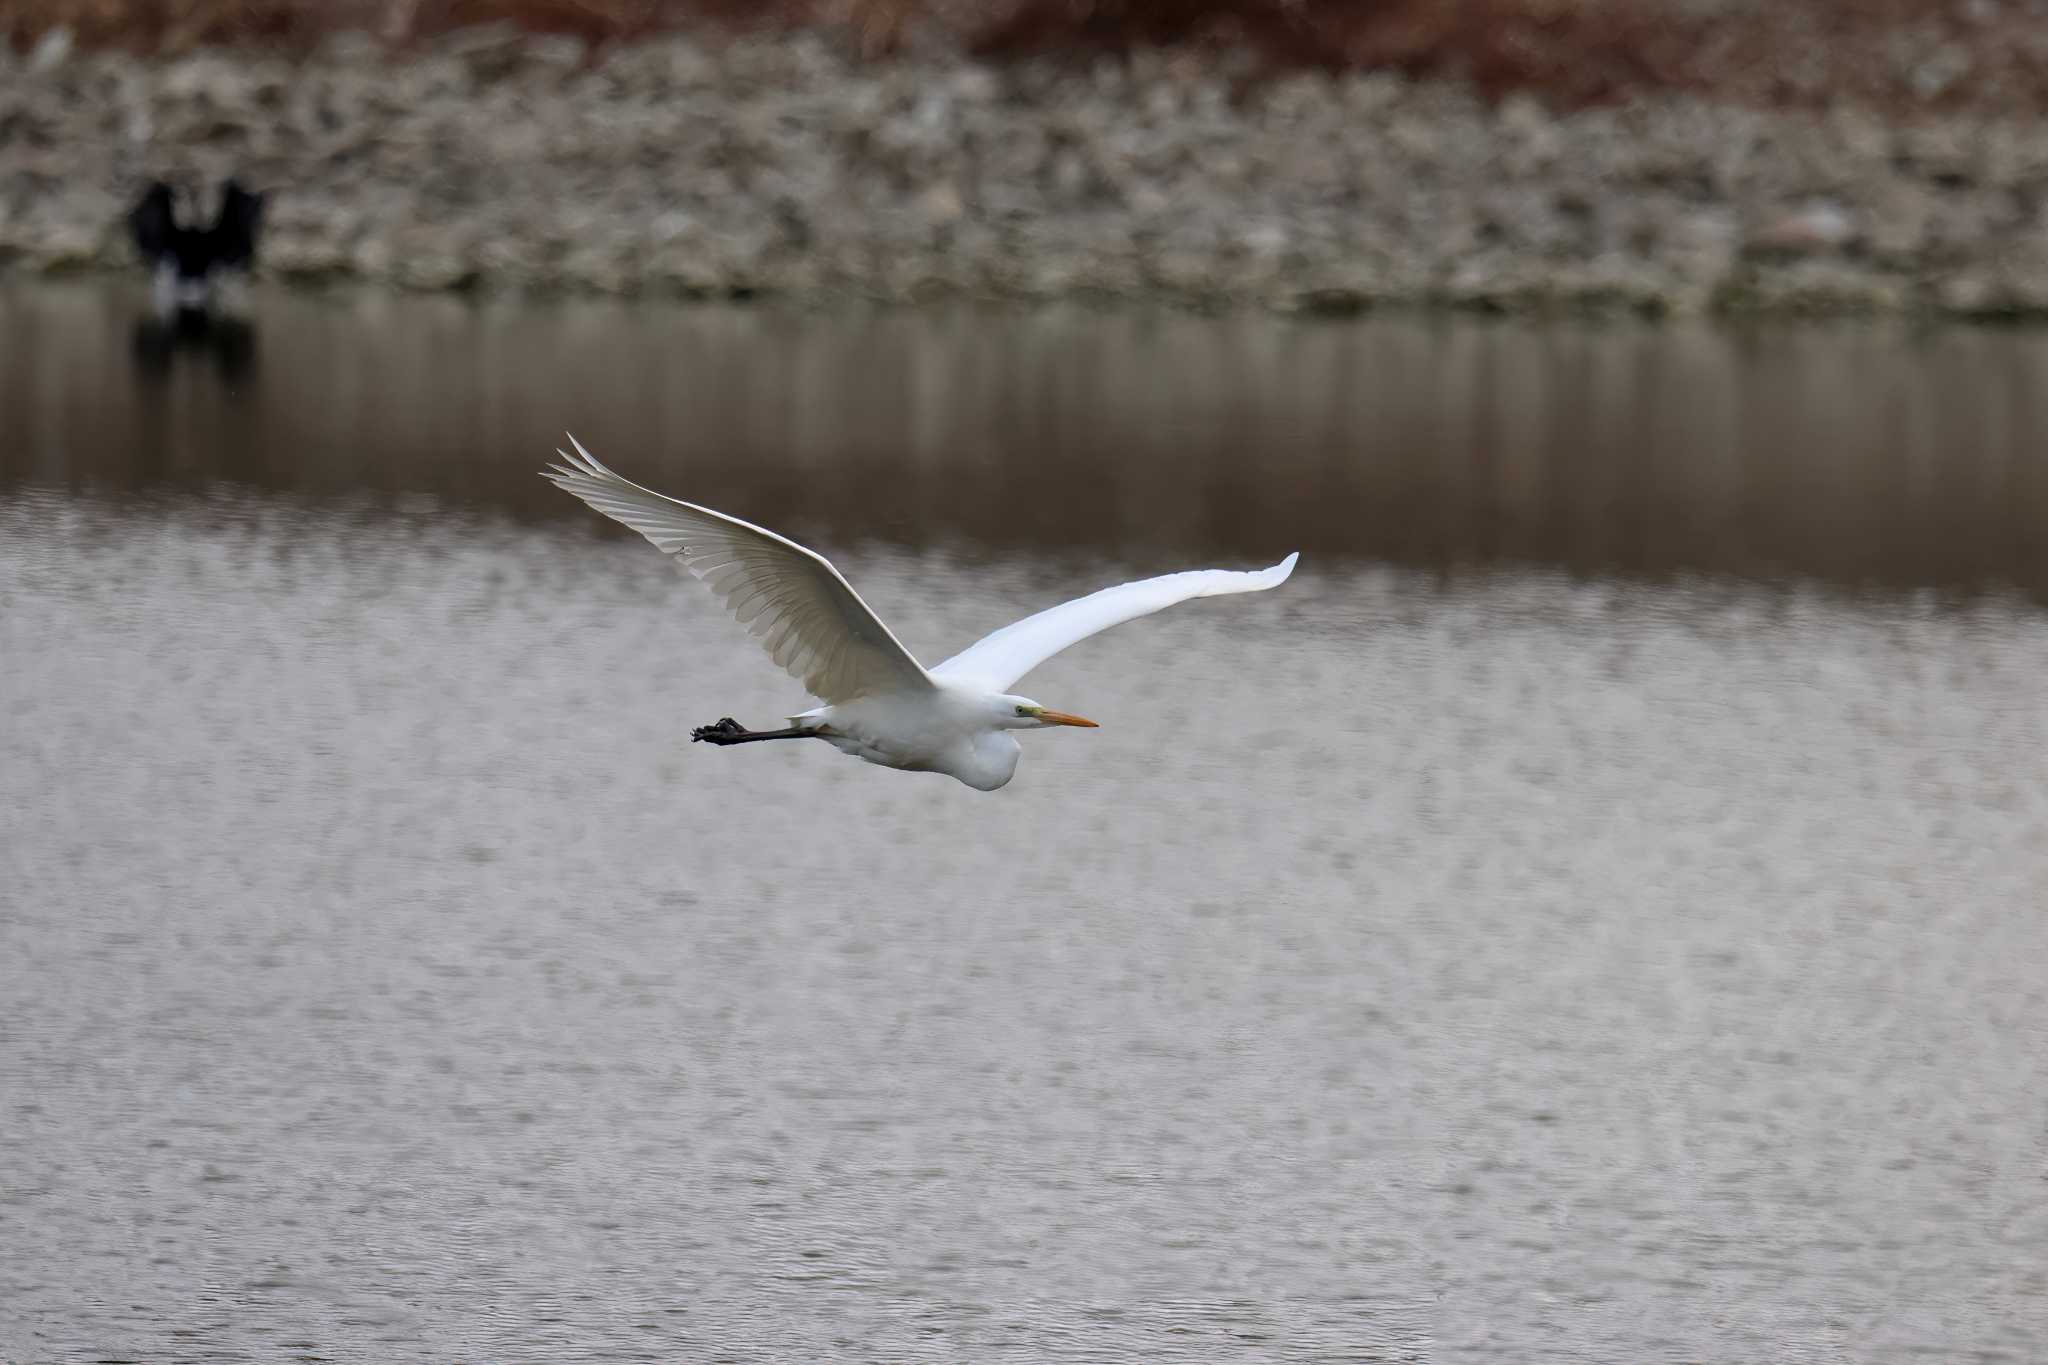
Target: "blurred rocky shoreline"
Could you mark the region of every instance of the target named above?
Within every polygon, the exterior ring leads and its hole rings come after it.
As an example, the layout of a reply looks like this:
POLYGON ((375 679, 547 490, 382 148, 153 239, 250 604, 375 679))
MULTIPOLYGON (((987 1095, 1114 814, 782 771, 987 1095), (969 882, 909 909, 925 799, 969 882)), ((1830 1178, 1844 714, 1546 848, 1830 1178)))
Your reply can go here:
POLYGON ((1038 59, 991 64, 941 51, 863 60, 811 33, 711 41, 669 36, 592 53, 580 41, 491 28, 457 31, 401 56, 346 34, 299 58, 214 49, 158 58, 73 50, 58 31, 23 55, 0 49, 0 269, 13 273, 134 267, 120 218, 152 176, 209 187, 228 174, 271 193, 262 273, 288 281, 361 280, 419 289, 572 289, 687 296, 1121 298, 1334 311, 1392 305, 1712 312, 1918 311, 1975 316, 2048 316, 2048 122, 2030 115, 1771 110, 1658 94, 1626 105, 1557 112, 1522 94, 1489 103, 1459 84, 1372 74, 1247 79, 1218 57, 1166 52, 1087 62, 1038 59))

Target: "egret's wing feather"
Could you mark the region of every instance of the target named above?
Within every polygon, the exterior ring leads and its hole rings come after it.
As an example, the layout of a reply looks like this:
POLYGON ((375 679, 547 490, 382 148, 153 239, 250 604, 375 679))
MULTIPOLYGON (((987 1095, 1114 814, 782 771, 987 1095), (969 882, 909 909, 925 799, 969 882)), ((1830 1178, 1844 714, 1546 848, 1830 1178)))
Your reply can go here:
POLYGON ((1281 563, 1259 571, 1198 570, 1176 573, 1119 585, 1058 605, 998 630, 931 670, 932 676, 948 681, 973 683, 1003 693, 1043 661, 1075 643, 1115 625, 1197 597, 1261 591, 1277 587, 1291 575, 1299 555, 1291 552, 1281 563))
POLYGON ((566 464, 551 465, 545 476, 598 511, 635 530, 707 584, 776 661, 822 701, 834 704, 884 692, 931 688, 931 678, 832 565, 817 553, 771 532, 710 509, 666 497, 624 479, 591 456, 572 436, 573 454, 558 451, 566 464))

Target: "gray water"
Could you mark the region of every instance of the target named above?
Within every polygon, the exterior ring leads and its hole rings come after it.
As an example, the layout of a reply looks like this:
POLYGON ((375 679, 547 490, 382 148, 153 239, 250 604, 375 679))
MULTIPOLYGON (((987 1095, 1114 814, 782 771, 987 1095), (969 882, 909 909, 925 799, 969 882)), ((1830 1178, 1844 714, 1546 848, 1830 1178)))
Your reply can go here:
POLYGON ((2048 351, 2032 333, 1788 332, 1048 314, 830 314, 266 296, 228 364, 204 339, 138 366, 131 293, 85 286, 0 297, 0 1360, 2034 1361, 2048 1338, 2048 580, 2041 542, 2048 351), (1306 555, 1279 592, 1191 604, 1076 646, 1024 685, 1104 728, 1029 736, 1017 780, 997 794, 861 765, 817 746, 691 747, 686 729, 724 714, 771 722, 802 698, 698 587, 531 474, 565 426, 631 476, 815 537, 922 658, 1053 601, 1138 572, 1306 555))

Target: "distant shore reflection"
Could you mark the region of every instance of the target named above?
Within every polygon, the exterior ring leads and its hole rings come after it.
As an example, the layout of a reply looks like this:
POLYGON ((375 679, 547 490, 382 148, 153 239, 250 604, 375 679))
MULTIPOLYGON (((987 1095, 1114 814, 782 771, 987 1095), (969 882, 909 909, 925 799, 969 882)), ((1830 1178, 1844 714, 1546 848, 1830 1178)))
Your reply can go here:
POLYGON ((255 291, 264 363, 254 367, 254 334, 133 338, 129 348, 155 384, 203 353, 226 384, 193 384, 168 408, 143 386, 110 382, 138 301, 121 287, 87 283, 0 287, 0 325, 19 359, 0 369, 0 407, 19 436, 0 451, 0 481, 129 490, 192 487, 222 478, 314 496, 417 492, 516 517, 570 520, 578 511, 533 475, 565 428, 632 477, 828 543, 962 544, 1115 554, 1145 564, 1283 552, 1449 568, 1511 561, 1622 574, 1723 573, 1905 588, 2010 585, 2048 599, 2048 452, 2048 335, 1855 323, 1760 328, 1394 317, 1343 322, 1142 312, 736 308, 588 300, 523 302, 255 291))

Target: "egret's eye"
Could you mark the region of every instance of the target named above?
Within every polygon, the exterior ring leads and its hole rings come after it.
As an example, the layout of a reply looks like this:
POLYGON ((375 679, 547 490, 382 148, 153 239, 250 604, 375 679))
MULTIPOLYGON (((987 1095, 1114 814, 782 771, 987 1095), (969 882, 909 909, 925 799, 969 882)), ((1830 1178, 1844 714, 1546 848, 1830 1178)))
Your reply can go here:
POLYGON ((1030 710, 1027 706, 1019 705, 1016 709, 1016 714, 1020 717, 1024 717, 1030 715, 1030 710))

